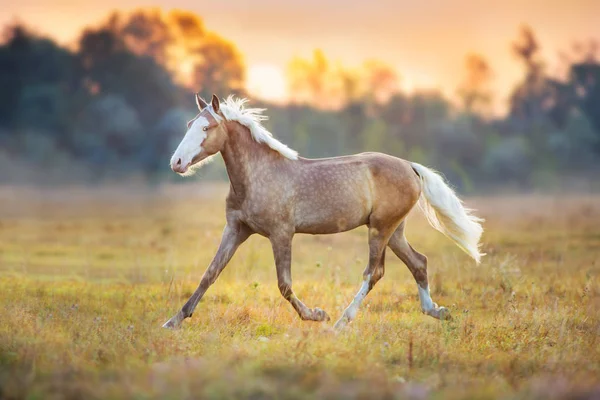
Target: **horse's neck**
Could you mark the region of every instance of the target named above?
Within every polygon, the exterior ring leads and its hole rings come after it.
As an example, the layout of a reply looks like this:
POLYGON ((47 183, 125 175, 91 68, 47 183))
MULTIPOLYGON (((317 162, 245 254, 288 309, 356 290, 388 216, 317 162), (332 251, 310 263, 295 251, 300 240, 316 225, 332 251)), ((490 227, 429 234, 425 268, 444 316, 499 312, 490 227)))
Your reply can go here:
POLYGON ((226 123, 229 137, 222 151, 221 151, 232 187, 236 195, 243 196, 249 191, 254 180, 251 174, 256 173, 265 172, 271 167, 275 167, 282 157, 269 148, 267 145, 257 142, 252 138, 248 128, 237 122, 232 121, 226 123))

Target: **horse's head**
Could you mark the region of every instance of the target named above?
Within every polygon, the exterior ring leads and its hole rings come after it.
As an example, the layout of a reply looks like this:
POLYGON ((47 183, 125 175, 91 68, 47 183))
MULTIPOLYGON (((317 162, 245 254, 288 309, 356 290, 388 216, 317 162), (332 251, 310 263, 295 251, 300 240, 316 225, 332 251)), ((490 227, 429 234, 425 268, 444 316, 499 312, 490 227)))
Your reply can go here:
POLYGON ((179 174, 185 174, 189 172, 192 166, 200 163, 208 157, 217 153, 223 148, 227 135, 226 128, 224 122, 225 120, 220 111, 220 102, 217 96, 213 94, 210 106, 196 93, 196 102, 200 112, 195 118, 188 122, 186 134, 173 155, 170 164, 173 171, 179 174))

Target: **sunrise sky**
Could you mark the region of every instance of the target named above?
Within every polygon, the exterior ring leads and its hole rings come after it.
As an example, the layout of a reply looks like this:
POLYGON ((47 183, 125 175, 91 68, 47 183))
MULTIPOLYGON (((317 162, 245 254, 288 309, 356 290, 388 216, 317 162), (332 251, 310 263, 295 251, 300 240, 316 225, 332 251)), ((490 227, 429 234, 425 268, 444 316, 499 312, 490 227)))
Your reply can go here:
POLYGON ((0 9, 0 25, 17 20, 23 21, 40 32, 50 34, 63 44, 73 44, 83 26, 101 22, 112 9, 128 10, 139 7, 160 7, 166 10, 176 8, 194 11, 204 19, 207 28, 236 43, 243 54, 248 68, 248 88, 255 94, 273 100, 284 100, 286 96, 285 67, 293 56, 310 57, 315 48, 321 48, 328 57, 347 65, 359 65, 364 59, 377 58, 397 68, 403 89, 438 88, 452 97, 463 75, 465 55, 470 52, 482 54, 490 63, 494 71, 494 88, 496 92, 496 105, 504 103, 510 89, 522 74, 522 69, 510 52, 510 42, 516 38, 519 26, 526 23, 532 27, 540 42, 551 73, 559 73, 558 51, 570 49, 573 40, 600 39, 600 0, 570 0, 436 1, 376 0, 369 1, 347 0, 312 0, 294 1, 272 0, 229 0, 225 1, 173 0, 168 1, 108 0, 83 2, 79 0, 22 0, 3 3, 0 9))

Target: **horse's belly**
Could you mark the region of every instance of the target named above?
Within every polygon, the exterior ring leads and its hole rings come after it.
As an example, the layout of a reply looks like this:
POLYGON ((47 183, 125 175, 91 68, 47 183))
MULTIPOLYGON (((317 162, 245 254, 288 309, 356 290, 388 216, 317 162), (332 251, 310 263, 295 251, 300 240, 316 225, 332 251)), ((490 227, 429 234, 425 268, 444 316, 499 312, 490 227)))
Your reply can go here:
POLYGON ((316 221, 313 223, 301 224, 296 227, 296 233, 317 234, 330 234, 342 232, 354 229, 359 226, 363 225, 367 223, 367 218, 351 220, 342 217, 335 220, 320 221, 316 221))
POLYGON ((327 234, 341 232, 353 229, 367 223, 370 212, 370 205, 368 201, 355 195, 353 196, 336 198, 329 201, 320 201, 309 204, 301 204, 296 207, 295 220, 296 232, 300 233, 319 234, 327 234))
POLYGON ((324 161, 318 164, 312 165, 301 172, 300 177, 296 183, 294 213, 296 232, 316 234, 325 234, 346 231, 367 223, 372 209, 372 177, 367 164, 360 157, 348 158, 343 162, 324 161))

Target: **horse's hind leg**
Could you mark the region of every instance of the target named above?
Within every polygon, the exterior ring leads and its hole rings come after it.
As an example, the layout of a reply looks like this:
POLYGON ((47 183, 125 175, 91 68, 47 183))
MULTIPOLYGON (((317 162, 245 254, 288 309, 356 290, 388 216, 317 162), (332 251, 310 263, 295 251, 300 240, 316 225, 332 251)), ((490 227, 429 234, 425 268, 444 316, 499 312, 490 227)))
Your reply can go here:
POLYGON ((336 329, 341 329, 355 318, 361 303, 374 286, 384 275, 384 270, 385 250, 389 237, 391 229, 380 230, 372 226, 369 229, 369 262, 363 273, 363 282, 359 290, 351 303, 345 310, 340 318, 333 327, 336 329))
POLYGON ((450 318, 450 314, 448 309, 444 307, 440 307, 432 301, 428 284, 427 269, 427 257, 414 249, 405 238, 404 231, 405 222, 403 222, 396 230, 390 239, 388 245, 397 256, 405 263, 416 280, 422 311, 426 314, 441 320, 450 318))
POLYGON ((290 302, 302 320, 321 321, 329 321, 330 319, 326 312, 319 308, 310 309, 297 298, 292 289, 291 264, 291 251, 292 239, 291 235, 274 235, 269 238, 272 245, 276 266, 278 281, 278 287, 283 297, 290 302))

